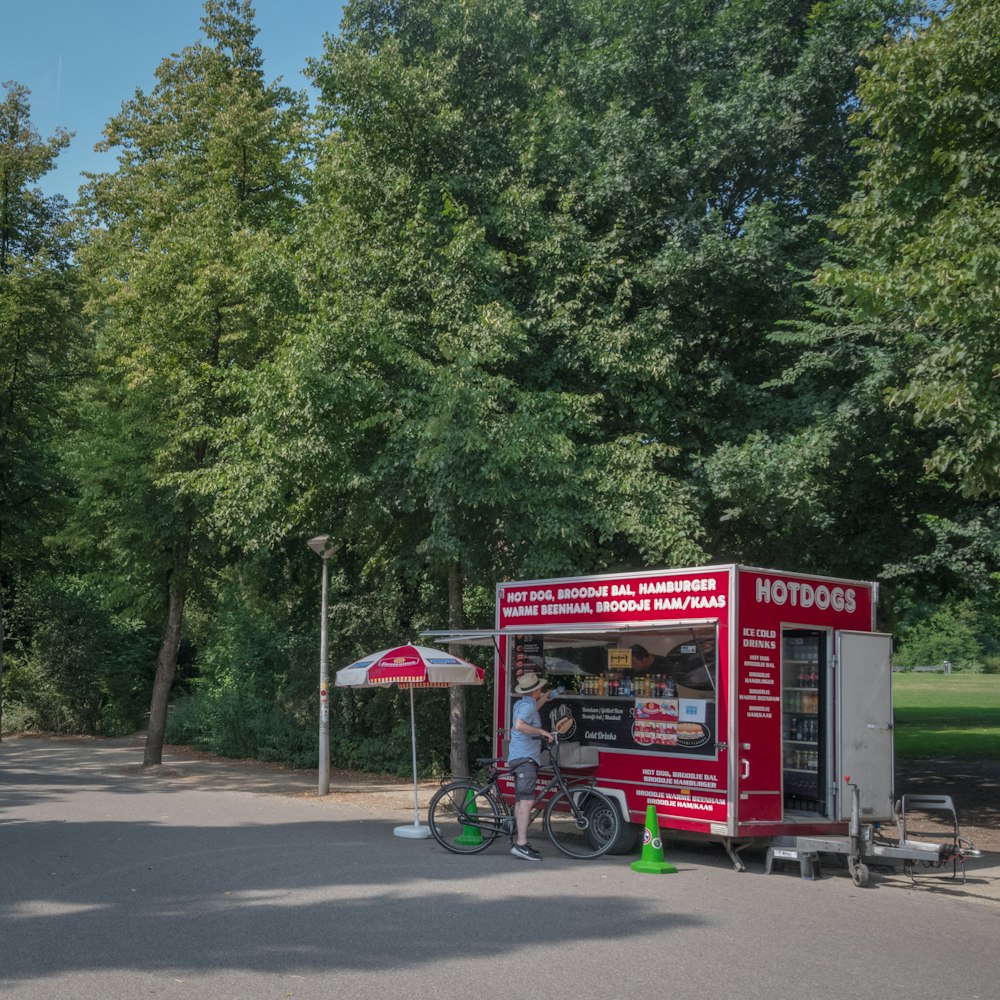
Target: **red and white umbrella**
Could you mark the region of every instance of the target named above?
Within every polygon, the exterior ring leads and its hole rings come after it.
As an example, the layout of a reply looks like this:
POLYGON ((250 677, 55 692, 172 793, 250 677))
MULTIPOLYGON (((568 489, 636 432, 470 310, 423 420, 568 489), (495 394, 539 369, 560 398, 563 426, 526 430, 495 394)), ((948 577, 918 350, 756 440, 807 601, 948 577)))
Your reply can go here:
POLYGON ((411 729, 414 787, 414 824, 395 828, 396 836, 420 839, 429 837, 429 828, 420 824, 419 811, 414 700, 413 691, 417 688, 449 687, 455 685, 482 685, 486 675, 483 669, 461 658, 440 650, 411 644, 406 644, 371 654, 337 671, 335 675, 335 687, 385 687, 394 685, 410 689, 411 729))

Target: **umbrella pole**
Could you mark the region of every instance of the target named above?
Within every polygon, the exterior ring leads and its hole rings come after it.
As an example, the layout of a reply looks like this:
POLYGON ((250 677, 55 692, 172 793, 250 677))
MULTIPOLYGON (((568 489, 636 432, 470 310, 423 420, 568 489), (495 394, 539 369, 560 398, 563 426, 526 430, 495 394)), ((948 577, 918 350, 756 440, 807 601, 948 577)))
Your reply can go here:
POLYGON ((431 835, 428 827, 420 825, 419 816, 418 783, 417 768, 414 693, 413 686, 410 686, 411 732, 411 741, 413 772, 414 796, 414 819, 412 825, 401 826, 394 829, 394 836, 412 839, 425 839, 431 835))

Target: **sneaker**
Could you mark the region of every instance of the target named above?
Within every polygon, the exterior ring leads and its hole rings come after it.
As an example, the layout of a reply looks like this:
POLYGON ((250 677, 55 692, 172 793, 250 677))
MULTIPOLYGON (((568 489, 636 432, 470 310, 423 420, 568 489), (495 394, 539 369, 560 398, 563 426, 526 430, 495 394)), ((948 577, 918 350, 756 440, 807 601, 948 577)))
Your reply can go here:
POLYGON ((537 862, 542 860, 542 855, 529 844, 521 845, 515 843, 512 847, 510 852, 513 856, 530 861, 537 862))

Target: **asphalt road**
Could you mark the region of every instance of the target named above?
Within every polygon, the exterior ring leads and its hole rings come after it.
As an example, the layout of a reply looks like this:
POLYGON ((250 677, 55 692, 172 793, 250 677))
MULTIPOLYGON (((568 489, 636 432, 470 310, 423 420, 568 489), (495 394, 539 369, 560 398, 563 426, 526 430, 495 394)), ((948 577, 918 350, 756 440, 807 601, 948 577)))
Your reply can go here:
POLYGON ((679 870, 667 875, 636 874, 625 857, 573 863, 536 838, 546 857, 540 865, 518 861, 496 846, 476 858, 450 856, 432 842, 394 838, 392 827, 413 818, 387 798, 382 810, 305 792, 306 780, 273 771, 256 775, 199 762, 204 781, 181 766, 143 775, 137 742, 17 739, 0 742, 0 995, 8 1000, 135 1000, 139 998, 310 998, 480 1000, 494 996, 575 1000, 668 997, 672 1000, 815 1000, 854 997, 995 999, 1000 991, 1000 857, 991 856, 971 866, 967 885, 927 876, 915 887, 905 876, 875 873, 868 887, 857 888, 842 869, 808 882, 791 870, 763 876, 763 857, 749 857, 750 872, 736 873, 718 847, 670 844, 666 854, 679 870))

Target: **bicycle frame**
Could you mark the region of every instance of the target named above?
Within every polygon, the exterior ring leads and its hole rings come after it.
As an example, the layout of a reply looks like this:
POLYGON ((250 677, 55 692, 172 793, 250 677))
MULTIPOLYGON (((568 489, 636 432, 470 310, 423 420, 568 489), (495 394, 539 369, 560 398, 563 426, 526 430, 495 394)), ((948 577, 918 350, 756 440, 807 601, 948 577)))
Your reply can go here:
MULTIPOLYGON (((553 773, 544 786, 536 792, 529 816, 529 826, 543 812, 549 801, 559 793, 564 793, 572 808, 576 818, 579 814, 574 794, 594 787, 597 779, 593 777, 577 777, 567 780, 558 763, 558 736, 550 743, 550 764, 553 773)), ((492 795, 505 812, 504 819, 513 819, 513 812, 500 787, 501 779, 514 773, 498 758, 483 758, 476 762, 489 766, 487 781, 479 788, 481 792, 492 795)), ((510 832, 506 821, 499 824, 484 821, 474 814, 462 816, 468 826, 486 830, 497 830, 501 833, 510 832)))

